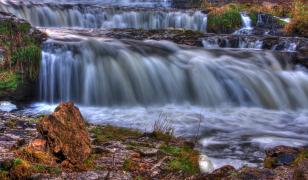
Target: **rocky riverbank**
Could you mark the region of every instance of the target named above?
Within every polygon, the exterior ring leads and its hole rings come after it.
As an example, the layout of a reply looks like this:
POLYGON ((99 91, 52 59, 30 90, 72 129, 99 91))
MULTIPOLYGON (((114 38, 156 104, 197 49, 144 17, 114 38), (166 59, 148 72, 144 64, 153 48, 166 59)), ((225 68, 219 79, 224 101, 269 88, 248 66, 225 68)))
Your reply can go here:
MULTIPOLYGON (((64 103, 57 107, 53 114, 33 117, 15 113, 0 112, 0 175, 1 179, 23 179, 27 178, 34 179, 128 179, 207 179, 304 179, 308 177, 308 149, 280 146, 267 150, 263 168, 257 168, 245 166, 239 169, 227 165, 210 173, 201 173, 199 165, 200 154, 194 148, 194 143, 181 138, 176 138, 171 135, 172 131, 165 122, 156 122, 152 133, 143 133, 136 130, 110 126, 99 126, 85 123, 78 109, 71 103, 64 103)), ((206 161, 207 169, 202 170, 211 170, 210 162, 206 161)))
POLYGON ((199 155, 198 151, 194 150, 194 144, 183 139, 173 137, 169 128, 163 122, 157 123, 152 133, 145 133, 135 130, 110 126, 97 126, 89 124, 86 125, 78 109, 71 103, 64 103, 59 106, 52 115, 39 117, 31 117, 13 113, 8 113, 0 112, 1 141, 0 166, 0 175, 1 179, 21 179, 25 178, 36 179, 59 179, 67 178, 72 179, 76 178, 85 179, 174 179, 179 177, 186 178, 200 172, 198 163, 199 159, 199 155))

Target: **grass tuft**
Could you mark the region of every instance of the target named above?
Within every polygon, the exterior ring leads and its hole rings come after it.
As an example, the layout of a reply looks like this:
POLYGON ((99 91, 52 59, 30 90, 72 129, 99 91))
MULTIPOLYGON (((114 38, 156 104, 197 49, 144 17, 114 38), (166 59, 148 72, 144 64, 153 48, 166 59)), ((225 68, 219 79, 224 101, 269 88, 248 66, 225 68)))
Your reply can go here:
POLYGON ((90 130, 90 131, 94 136, 94 144, 98 144, 106 142, 112 140, 123 141, 129 138, 136 138, 141 136, 143 134, 139 131, 137 130, 127 129, 129 128, 114 127, 110 125, 106 125, 108 126, 101 127, 97 126, 90 130))

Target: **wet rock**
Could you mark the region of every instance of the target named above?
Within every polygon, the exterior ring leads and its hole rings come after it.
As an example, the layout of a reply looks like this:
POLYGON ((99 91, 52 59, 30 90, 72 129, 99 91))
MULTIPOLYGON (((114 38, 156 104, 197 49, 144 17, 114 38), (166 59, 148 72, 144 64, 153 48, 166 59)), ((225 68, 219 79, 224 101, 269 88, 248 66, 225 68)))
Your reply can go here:
POLYGON ((245 167, 241 169, 236 173, 232 175, 241 179, 250 180, 259 180, 274 179, 275 177, 275 176, 274 172, 270 169, 261 169, 249 167, 245 167))
POLYGON ((293 163, 300 151, 298 148, 289 147, 285 146, 277 146, 277 147, 270 149, 266 150, 266 157, 264 161, 264 167, 269 168, 275 168, 279 166, 287 165, 291 165, 293 163))
POLYGON ((301 47, 298 51, 296 55, 296 63, 300 64, 306 67, 307 69, 308 67, 308 45, 304 47, 301 47))
POLYGON ((232 172, 233 174, 236 170, 233 166, 227 165, 225 166, 224 166, 214 171, 208 175, 207 174, 206 179, 222 179, 223 177, 227 177, 231 175, 232 175, 232 172))
POLYGON ((70 163, 74 166, 77 167, 83 163, 85 159, 87 159, 91 152, 90 142, 89 135, 86 128, 84 120, 78 108, 71 102, 68 103, 63 103, 58 106, 53 114, 46 117, 39 122, 37 126, 37 129, 47 142, 47 144, 51 151, 59 158, 64 161, 70 163))

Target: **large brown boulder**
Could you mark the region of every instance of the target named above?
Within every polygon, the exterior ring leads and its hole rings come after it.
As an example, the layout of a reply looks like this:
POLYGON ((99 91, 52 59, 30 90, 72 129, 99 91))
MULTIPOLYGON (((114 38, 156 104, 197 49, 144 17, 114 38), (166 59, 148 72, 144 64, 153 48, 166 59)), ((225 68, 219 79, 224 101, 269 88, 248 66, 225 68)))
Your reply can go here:
POLYGON ((65 164, 69 163, 71 165, 77 167, 83 163, 87 159, 91 152, 90 142, 89 135, 86 128, 85 122, 78 108, 73 105, 72 101, 67 103, 62 103, 55 109, 54 113, 44 118, 38 123, 37 128, 39 132, 47 141, 47 145, 53 154, 59 158, 65 164))

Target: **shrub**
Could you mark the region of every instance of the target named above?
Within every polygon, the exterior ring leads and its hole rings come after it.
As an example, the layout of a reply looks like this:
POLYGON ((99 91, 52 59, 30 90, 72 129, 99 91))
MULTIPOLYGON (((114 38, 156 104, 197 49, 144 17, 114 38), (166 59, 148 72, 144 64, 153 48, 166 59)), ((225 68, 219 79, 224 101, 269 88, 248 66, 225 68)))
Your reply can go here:
POLYGON ((208 21, 207 30, 208 32, 217 33, 231 33, 235 31, 237 29, 241 27, 242 23, 241 19, 240 10, 235 6, 224 6, 226 7, 218 8, 217 8, 211 11, 208 15, 208 21))
POLYGON ((292 35, 298 35, 306 37, 308 37, 308 5, 303 2, 305 1, 297 0, 295 1, 294 1, 291 13, 292 19, 290 23, 285 26, 285 30, 287 34, 292 35))

